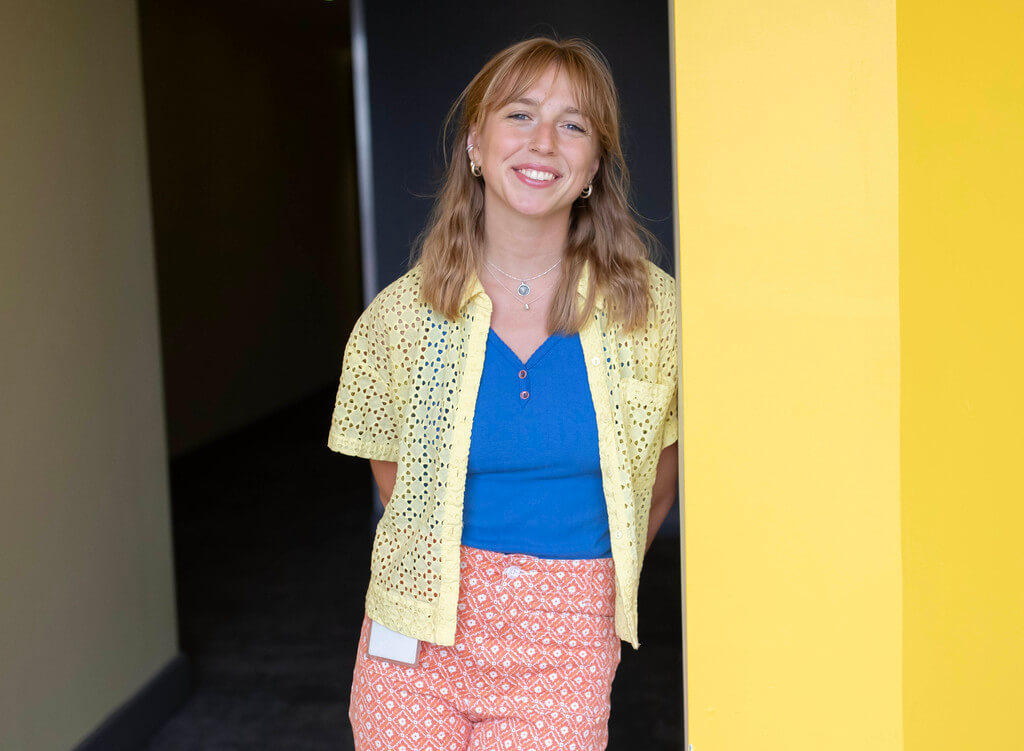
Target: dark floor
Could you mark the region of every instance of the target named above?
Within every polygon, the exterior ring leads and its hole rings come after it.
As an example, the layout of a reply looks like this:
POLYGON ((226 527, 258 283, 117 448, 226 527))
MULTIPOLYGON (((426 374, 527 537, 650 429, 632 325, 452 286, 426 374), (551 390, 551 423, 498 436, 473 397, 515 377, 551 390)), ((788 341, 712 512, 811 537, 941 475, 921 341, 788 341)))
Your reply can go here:
MULTIPOLYGON (((352 750, 347 704, 367 582, 372 534, 371 480, 367 461, 333 453, 325 447, 334 397, 332 389, 224 440, 171 463, 174 540, 181 648, 191 660, 195 678, 194 695, 145 746, 148 751, 352 750)), ((682 748, 679 549, 677 539, 657 539, 646 559, 640 590, 640 651, 623 643, 622 658, 613 687, 609 750, 671 751, 682 748)))

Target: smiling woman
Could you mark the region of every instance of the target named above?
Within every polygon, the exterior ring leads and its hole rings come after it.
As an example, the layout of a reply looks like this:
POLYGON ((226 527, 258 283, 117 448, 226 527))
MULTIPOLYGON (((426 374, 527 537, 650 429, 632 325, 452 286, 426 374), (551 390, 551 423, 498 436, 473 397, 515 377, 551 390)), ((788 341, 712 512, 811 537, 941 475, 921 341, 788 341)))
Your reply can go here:
MULTIPOLYGON (((451 160, 418 254, 425 298, 448 317, 456 317, 466 281, 479 269, 485 289, 499 297, 506 295, 495 280, 511 278, 493 267, 515 266, 524 278, 526 269, 540 271, 561 260, 561 274, 534 287, 550 296, 543 306, 522 299, 537 315, 522 318, 521 324, 545 317, 547 330, 575 331, 593 308, 590 300, 578 311, 575 293, 585 265, 590 264, 597 287, 603 288, 617 305, 617 318, 629 328, 642 325, 647 313, 647 286, 651 236, 636 220, 629 203, 629 173, 621 150, 619 97, 606 59, 591 43, 576 38, 560 42, 542 38, 524 41, 500 52, 482 68, 451 107, 444 129, 457 122, 453 140, 467 155, 451 160), (555 175, 546 181, 541 172, 555 175)), ((544 326, 534 327, 535 345, 544 326)), ((519 350, 530 349, 528 339, 519 350)))
POLYGON ((586 41, 536 38, 511 46, 487 63, 454 104, 447 122, 457 121, 454 153, 413 267, 379 294, 359 319, 347 346, 328 446, 370 460, 386 506, 374 539, 370 581, 349 706, 356 748, 458 749, 567 748, 591 751, 607 747, 610 691, 625 639, 638 648, 636 595, 644 555, 674 499, 677 473, 677 285, 648 259, 647 235, 635 220, 628 203, 628 174, 619 144, 619 100, 605 59, 586 41))
POLYGON ((485 227, 496 227, 518 221, 519 214, 550 222, 551 233, 557 237, 563 232, 562 219, 568 215, 573 203, 591 183, 600 165, 599 147, 576 103, 569 77, 552 64, 524 95, 486 116, 482 126, 470 128, 467 149, 471 159, 475 158, 486 186, 485 227))

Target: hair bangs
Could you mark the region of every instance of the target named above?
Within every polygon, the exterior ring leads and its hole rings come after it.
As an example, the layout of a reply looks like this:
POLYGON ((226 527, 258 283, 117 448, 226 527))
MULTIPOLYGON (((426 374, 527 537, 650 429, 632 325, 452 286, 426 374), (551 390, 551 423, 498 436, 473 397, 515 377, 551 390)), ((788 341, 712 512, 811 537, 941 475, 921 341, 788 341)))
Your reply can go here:
POLYGON ((603 125, 607 121, 608 109, 601 100, 602 82, 594 80, 594 69, 571 50, 541 44, 524 50, 517 56, 510 56, 499 64, 486 89, 480 103, 479 116, 481 120, 489 113, 502 108, 525 94, 550 68, 554 67, 556 73, 566 74, 577 107, 584 118, 604 131, 603 125))

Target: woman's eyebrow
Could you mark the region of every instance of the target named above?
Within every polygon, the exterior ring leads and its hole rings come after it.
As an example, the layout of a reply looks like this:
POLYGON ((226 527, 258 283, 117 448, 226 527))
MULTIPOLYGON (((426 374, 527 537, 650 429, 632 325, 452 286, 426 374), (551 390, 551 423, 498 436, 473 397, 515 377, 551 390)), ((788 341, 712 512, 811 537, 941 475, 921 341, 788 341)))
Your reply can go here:
MULTIPOLYGON (((510 103, 513 104, 520 104, 533 107, 538 107, 539 103, 534 99, 527 97, 521 97, 510 103)), ((579 109, 575 106, 569 106, 563 110, 563 113, 570 114, 581 114, 579 109)))

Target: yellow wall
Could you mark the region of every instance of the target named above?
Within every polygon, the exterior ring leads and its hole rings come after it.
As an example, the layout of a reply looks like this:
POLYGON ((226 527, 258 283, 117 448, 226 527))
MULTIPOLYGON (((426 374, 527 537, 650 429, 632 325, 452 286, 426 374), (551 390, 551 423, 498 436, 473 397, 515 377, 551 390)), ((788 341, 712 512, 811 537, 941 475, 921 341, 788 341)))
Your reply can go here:
POLYGON ((674 6, 677 165, 683 299, 683 434, 685 483, 686 609, 690 740, 695 751, 895 749, 901 748, 898 308, 895 0, 860 2, 852 0, 679 0, 674 6))
POLYGON ((1024 212, 1021 186, 1024 162, 1024 5, 1019 0, 936 2, 900 0, 898 17, 899 79, 902 478, 904 579, 904 720, 907 751, 962 749, 995 751, 1024 749, 1024 730, 1020 718, 1024 702, 1024 426, 1024 212))

